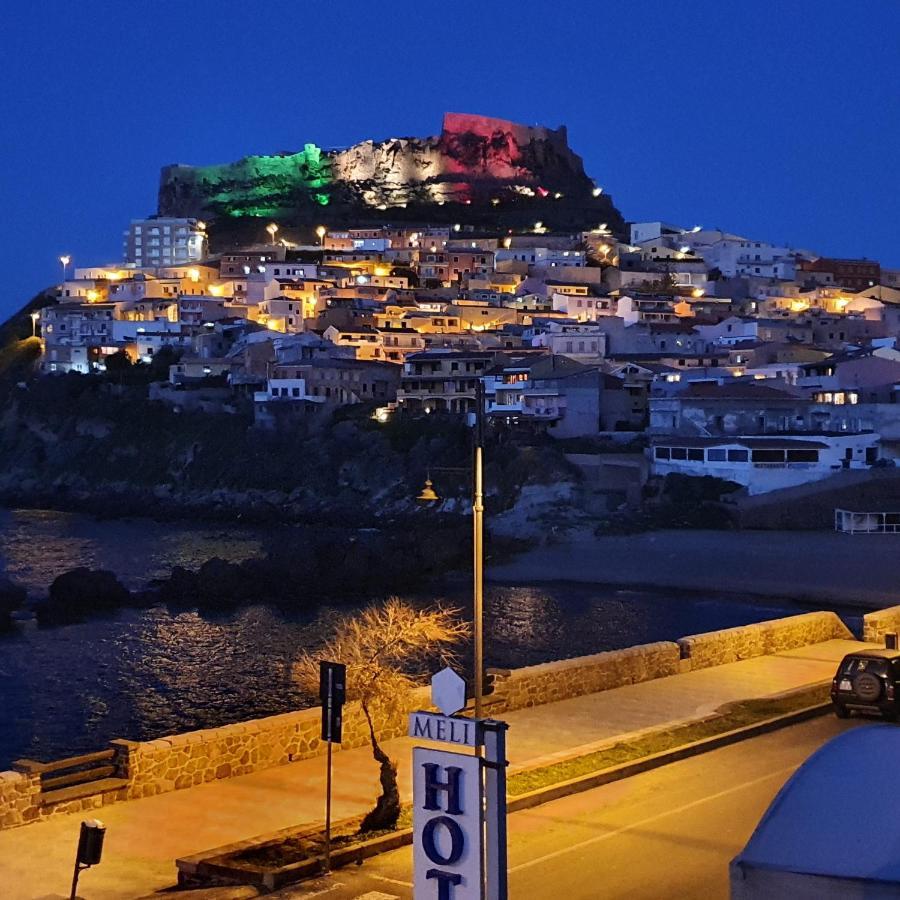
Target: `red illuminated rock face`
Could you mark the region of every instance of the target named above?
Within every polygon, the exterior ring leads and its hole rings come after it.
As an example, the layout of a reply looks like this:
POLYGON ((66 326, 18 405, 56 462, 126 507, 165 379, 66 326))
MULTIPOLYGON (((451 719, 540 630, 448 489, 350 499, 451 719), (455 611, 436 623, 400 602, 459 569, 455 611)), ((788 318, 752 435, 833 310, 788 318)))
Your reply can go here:
POLYGON ((440 140, 441 148, 446 157, 446 171, 504 180, 539 180, 543 174, 549 180, 560 175, 567 178, 573 175, 585 178, 581 159, 569 149, 565 127, 554 130, 539 126, 531 127, 496 118, 458 113, 445 113, 440 140))
POLYGON ((565 127, 553 130, 542 127, 531 127, 488 117, 447 112, 440 136, 421 139, 405 138, 379 142, 367 141, 334 154, 332 170, 336 185, 343 184, 362 194, 364 201, 372 205, 396 206, 412 202, 459 202, 484 203, 507 196, 526 197, 542 190, 544 194, 573 192, 583 197, 590 195, 594 185, 584 172, 582 161, 568 146, 565 127))

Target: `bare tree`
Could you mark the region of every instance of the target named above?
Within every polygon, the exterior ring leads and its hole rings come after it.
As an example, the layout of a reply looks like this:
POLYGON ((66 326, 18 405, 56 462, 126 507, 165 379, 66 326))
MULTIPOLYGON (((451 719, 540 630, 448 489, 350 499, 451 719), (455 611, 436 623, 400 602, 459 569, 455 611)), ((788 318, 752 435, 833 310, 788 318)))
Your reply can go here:
POLYGON ((320 661, 329 660, 344 663, 347 668, 347 700, 358 701, 368 725, 373 755, 380 767, 381 794, 374 807, 361 822, 360 832, 394 828, 400 813, 400 798, 397 780, 397 767, 380 745, 376 736, 374 719, 390 717, 408 705, 411 690, 428 679, 423 671, 428 663, 443 666, 455 662, 457 644, 470 633, 468 624, 458 619, 458 610, 441 608, 419 609, 393 596, 383 603, 337 620, 331 639, 313 653, 304 653, 295 665, 294 674, 302 688, 312 694, 318 691, 320 661))

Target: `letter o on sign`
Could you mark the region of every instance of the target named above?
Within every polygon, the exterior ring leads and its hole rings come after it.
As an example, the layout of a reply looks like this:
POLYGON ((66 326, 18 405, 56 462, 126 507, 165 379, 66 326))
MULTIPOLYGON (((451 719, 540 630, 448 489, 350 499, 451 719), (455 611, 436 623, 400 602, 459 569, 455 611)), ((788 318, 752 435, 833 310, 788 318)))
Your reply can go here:
POLYGON ((465 844, 465 835, 459 824, 453 819, 447 816, 438 816, 429 820, 423 828, 422 837, 423 848, 428 858, 437 865, 447 866, 456 864, 462 856, 465 844), (444 856, 437 845, 435 833, 439 826, 446 828, 449 835, 451 844, 449 854, 444 856))

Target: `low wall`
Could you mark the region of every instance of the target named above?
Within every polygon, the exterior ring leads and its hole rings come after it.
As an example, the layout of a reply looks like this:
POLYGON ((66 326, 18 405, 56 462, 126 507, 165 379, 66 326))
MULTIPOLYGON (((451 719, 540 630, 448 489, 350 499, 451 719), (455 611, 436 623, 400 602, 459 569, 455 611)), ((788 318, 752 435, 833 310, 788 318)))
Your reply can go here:
POLYGON ((544 704, 679 673, 680 665, 680 652, 676 643, 661 642, 501 672, 495 670, 495 694, 488 697, 491 716, 507 711, 544 704))
POLYGON ((854 639, 853 635, 834 612, 813 612, 714 632, 684 637, 678 641, 682 657, 688 661, 691 669, 699 669, 775 653, 799 647, 834 639, 854 639))
POLYGON ((39 815, 36 797, 40 792, 40 784, 37 776, 12 771, 0 772, 0 830, 26 824, 37 819, 39 815))
MULTIPOLYGON (((133 799, 194 786, 214 780, 242 775, 323 754, 326 746, 320 739, 321 711, 316 707, 294 712, 142 742, 119 740, 111 742, 117 748, 120 774, 130 782, 126 798, 133 799)), ((380 741, 406 734, 409 711, 429 705, 428 691, 421 689, 414 691, 409 704, 376 722, 376 733, 380 741)), ((370 740, 368 726, 359 704, 351 703, 344 707, 341 748, 350 749, 368 744, 370 740)))
MULTIPOLYGON (((14 827, 58 813, 93 809, 119 800, 141 798, 225 778, 239 776, 323 754, 325 745, 320 741, 321 713, 317 707, 149 741, 113 740, 110 745, 115 749, 116 785, 108 792, 50 805, 41 802, 40 777, 23 764, 17 772, 0 772, 0 828, 14 827)), ((486 698, 488 715, 495 716, 511 710, 535 706, 677 674, 687 669, 702 668, 773 653, 835 638, 852 639, 852 635, 834 613, 819 612, 684 638, 677 642, 660 642, 517 669, 495 672, 495 692, 486 698)), ((376 734, 386 740, 406 734, 408 711, 429 707, 429 691, 419 688, 404 707, 377 721, 376 734)), ((351 749, 369 743, 368 727, 357 703, 345 706, 342 748, 351 749)), ((900 629, 900 607, 866 616, 868 628, 900 629)))
POLYGON ((868 613, 863 616, 863 641, 873 643, 883 644, 885 635, 889 633, 900 633, 900 605, 868 613))

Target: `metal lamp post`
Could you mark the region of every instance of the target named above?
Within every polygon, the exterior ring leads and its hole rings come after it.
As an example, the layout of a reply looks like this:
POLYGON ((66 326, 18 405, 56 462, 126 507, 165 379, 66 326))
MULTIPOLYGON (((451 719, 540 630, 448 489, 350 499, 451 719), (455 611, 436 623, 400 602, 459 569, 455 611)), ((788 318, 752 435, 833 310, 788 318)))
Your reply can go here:
MULTIPOLYGON (((474 718, 482 718, 483 706, 484 647, 483 636, 483 596, 484 562, 483 531, 484 511, 483 498, 484 386, 482 381, 477 379, 475 396, 476 410, 472 472, 473 574, 474 663, 474 718)), ((434 502, 440 499, 433 486, 429 473, 422 491, 416 498, 422 502, 434 502)), ((468 470, 457 467, 435 467, 435 471, 469 472, 468 470)))
POLYGON ((71 256, 67 254, 68 255, 62 255, 58 258, 62 266, 63 283, 65 283, 66 277, 66 271, 68 266, 71 261, 71 256))
POLYGON ((483 427, 484 385, 479 378, 476 385, 476 406, 475 439, 473 466, 473 563, 474 573, 473 596, 474 638, 475 718, 480 719, 482 715, 483 695, 483 674, 484 666, 483 651, 483 527, 483 427))

